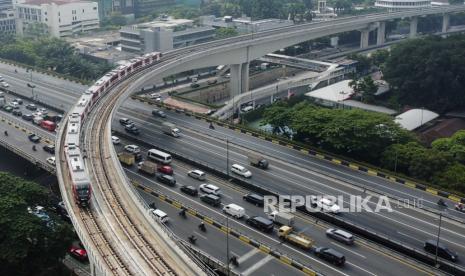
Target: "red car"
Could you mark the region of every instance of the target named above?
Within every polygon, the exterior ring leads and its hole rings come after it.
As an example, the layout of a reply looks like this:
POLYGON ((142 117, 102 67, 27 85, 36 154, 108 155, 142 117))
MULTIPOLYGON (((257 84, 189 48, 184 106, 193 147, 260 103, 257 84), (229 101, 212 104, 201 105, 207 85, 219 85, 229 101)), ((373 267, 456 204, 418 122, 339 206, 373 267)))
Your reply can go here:
POLYGON ((74 246, 71 246, 69 250, 69 254, 76 259, 82 262, 84 262, 88 260, 87 252, 85 249, 74 246))
POLYGON ((161 166, 157 168, 157 171, 162 173, 165 174, 169 175, 173 175, 173 170, 171 166, 164 165, 166 166, 161 166))

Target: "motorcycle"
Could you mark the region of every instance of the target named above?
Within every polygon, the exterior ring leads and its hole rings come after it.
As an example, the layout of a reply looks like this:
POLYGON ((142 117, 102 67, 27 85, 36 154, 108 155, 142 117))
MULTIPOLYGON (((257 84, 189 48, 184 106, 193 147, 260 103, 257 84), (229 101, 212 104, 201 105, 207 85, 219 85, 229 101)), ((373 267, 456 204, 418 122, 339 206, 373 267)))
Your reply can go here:
POLYGON ((210 122, 209 128, 211 129, 215 129, 214 125, 211 123, 210 122))
POLYGON ((33 145, 32 148, 33 151, 36 151, 37 150, 35 145, 33 145))
POLYGON ((455 205, 455 210, 462 212, 464 212, 465 214, 465 208, 464 204, 460 203, 455 205))
POLYGON ((204 224, 205 223, 201 223, 198 227, 201 231, 206 232, 206 228, 204 224))
POLYGON ((447 207, 447 204, 443 199, 439 199, 437 203, 438 205, 443 207, 447 207))
POLYGON ((236 256, 234 256, 230 258, 230 263, 235 266, 238 266, 239 264, 236 256))
POLYGON ((8 136, 8 133, 5 129, 4 134, 6 136, 8 136))
POLYGON ((182 209, 179 213, 180 216, 184 218, 186 218, 186 210, 184 209, 182 209))
POLYGON ((189 235, 188 239, 190 243, 195 244, 197 239, 194 235, 190 236, 189 235))

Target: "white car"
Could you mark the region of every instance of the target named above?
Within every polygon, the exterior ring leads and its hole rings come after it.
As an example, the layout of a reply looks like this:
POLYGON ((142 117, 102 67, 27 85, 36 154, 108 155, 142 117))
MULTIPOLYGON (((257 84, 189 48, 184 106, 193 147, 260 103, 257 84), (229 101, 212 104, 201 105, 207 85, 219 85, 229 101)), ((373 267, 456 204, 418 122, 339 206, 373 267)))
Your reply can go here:
POLYGON ((252 174, 249 170, 242 166, 238 164, 233 164, 231 167, 231 171, 246 178, 250 178, 252 175, 252 174))
POLYGON ((1 85, 6 88, 10 86, 9 85, 7 82, 3 81, 2 80, 1 85))
POLYGON ((111 136, 112 143, 115 145, 120 144, 120 139, 119 138, 115 136, 111 136))
POLYGON ((318 198, 314 196, 312 196, 311 199, 312 203, 318 208, 322 210, 323 211, 332 213, 337 214, 340 212, 340 207, 336 204, 332 203, 332 202, 330 199, 322 197, 323 198, 318 198))
POLYGON ((204 180, 206 179, 206 175, 203 171, 197 170, 191 170, 188 172, 188 176, 189 176, 193 178, 199 180, 204 180))
POLYGON ((48 157, 46 160, 47 163, 53 166, 57 165, 56 164, 55 157, 48 157))
POLYGON ((160 98, 161 97, 160 93, 152 93, 151 95, 150 93, 150 98, 153 99, 160 98))
POLYGON ((127 145, 123 148, 128 152, 133 153, 140 153, 140 148, 136 145, 127 145))
POLYGON ((47 115, 48 113, 47 109, 43 108, 39 108, 38 111, 39 112, 43 114, 43 115, 47 115))
POLYGON ((209 194, 217 195, 218 196, 220 195, 220 191, 219 187, 216 186, 211 184, 204 183, 199 186, 199 189, 203 192, 209 194))
POLYGON ((169 220, 169 218, 167 214, 161 210, 159 209, 151 209, 152 213, 155 217, 158 220, 162 223, 167 223, 169 220))

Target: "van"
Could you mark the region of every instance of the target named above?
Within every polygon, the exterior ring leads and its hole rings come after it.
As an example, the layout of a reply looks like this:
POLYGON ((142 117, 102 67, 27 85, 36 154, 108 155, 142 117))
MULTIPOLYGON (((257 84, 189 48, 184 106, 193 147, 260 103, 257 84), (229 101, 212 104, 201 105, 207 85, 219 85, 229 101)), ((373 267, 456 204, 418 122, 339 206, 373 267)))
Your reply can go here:
POLYGON ((432 254, 436 254, 436 250, 437 248, 437 253, 439 257, 455 262, 457 261, 458 257, 457 253, 452 251, 445 246, 445 245, 441 243, 437 243, 437 241, 435 240, 427 240, 424 245, 424 249, 428 252, 432 254))
POLYGON ((211 194, 208 194, 200 196, 200 200, 210 205, 215 207, 220 206, 221 202, 221 201, 220 197, 211 194))
POLYGON ((264 206, 264 197, 260 195, 251 193, 250 193, 243 196, 243 200, 244 200, 257 206, 262 207, 264 206))
POLYGON ((156 219, 162 223, 165 223, 169 221, 169 219, 168 215, 164 212, 158 209, 152 209, 152 212, 156 219))
POLYGON ((54 131, 56 127, 56 124, 54 122, 46 120, 43 120, 40 125, 43 128, 50 131, 54 131))
POLYGON ((345 261, 345 256, 341 253, 333 249, 325 247, 319 247, 315 249, 315 255, 327 261, 335 264, 336 265, 340 266, 344 265, 345 261))
POLYGON ((212 194, 218 196, 220 196, 220 188, 214 185, 206 183, 199 185, 199 189, 203 192, 208 194, 212 194))
POLYGON ((164 164, 168 164, 171 163, 172 159, 171 155, 161 151, 154 149, 150 149, 147 153, 147 157, 155 161, 160 162, 164 164))
POLYGON ((250 178, 252 175, 252 174, 249 170, 242 166, 238 164, 233 164, 231 167, 231 172, 235 173, 246 178, 250 178))
POLYGON ((247 224, 263 232, 270 233, 273 231, 273 223, 271 220, 261 217, 257 216, 247 219, 246 222, 247 224))
POLYGON ((242 207, 233 203, 232 203, 223 207, 223 212, 236 218, 239 219, 243 217, 245 213, 245 209, 242 207))

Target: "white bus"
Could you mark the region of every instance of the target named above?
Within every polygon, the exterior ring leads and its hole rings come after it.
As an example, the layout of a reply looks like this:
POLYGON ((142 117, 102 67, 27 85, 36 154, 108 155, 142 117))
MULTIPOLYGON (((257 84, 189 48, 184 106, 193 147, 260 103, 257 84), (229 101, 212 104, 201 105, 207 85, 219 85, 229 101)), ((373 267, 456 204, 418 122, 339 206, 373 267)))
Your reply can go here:
POLYGON ((169 164, 172 160, 172 159, 171 155, 161 151, 154 149, 150 149, 147 154, 148 158, 160 162, 164 164, 169 164))

